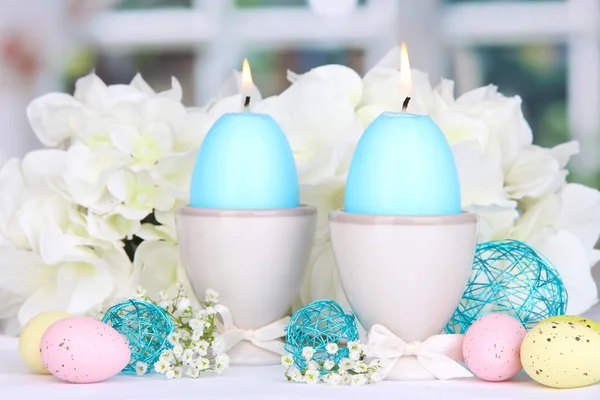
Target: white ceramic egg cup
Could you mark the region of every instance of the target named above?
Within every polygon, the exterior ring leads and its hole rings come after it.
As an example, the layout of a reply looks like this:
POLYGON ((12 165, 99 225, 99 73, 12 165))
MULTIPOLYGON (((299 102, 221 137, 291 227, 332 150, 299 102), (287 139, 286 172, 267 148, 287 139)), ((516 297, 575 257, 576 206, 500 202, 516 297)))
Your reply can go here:
MULTIPOLYGON (((317 210, 314 206, 302 205, 296 208, 263 210, 233 210, 203 209, 184 206, 177 209, 175 215, 180 251, 187 274, 193 290, 198 299, 203 299, 207 289, 215 289, 219 294, 219 303, 228 308, 231 314, 239 343, 227 351, 232 365, 274 365, 280 363, 281 357, 276 351, 265 349, 273 346, 283 348, 283 341, 260 338, 270 324, 280 331, 278 338, 284 336, 282 320, 291 308, 293 301, 299 292, 316 232, 317 210)), ((225 321, 225 325, 231 325, 231 321, 225 321)))
MULTIPOLYGON (((383 325, 406 343, 422 342, 434 335, 440 334, 458 305, 466 288, 473 262, 477 235, 477 215, 468 213, 443 216, 387 216, 351 214, 335 210, 330 215, 331 242, 343 289, 350 305, 363 327, 368 331, 376 324, 383 325)), ((416 356, 405 356, 400 358, 393 370, 394 379, 409 380, 436 379, 433 375, 418 362, 416 356)))

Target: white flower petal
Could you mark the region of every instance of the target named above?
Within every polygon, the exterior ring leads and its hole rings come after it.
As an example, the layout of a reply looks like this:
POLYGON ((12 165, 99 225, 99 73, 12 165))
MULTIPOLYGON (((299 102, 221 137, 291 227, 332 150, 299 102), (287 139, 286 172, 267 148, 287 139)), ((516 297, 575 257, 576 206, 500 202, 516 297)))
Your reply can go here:
POLYGON ((137 142, 140 138, 140 135, 137 129, 131 126, 124 125, 120 125, 112 128, 110 134, 110 138, 115 147, 125 154, 128 155, 133 155, 137 142))
POLYGON ((83 259, 63 264, 59 268, 56 280, 56 291, 59 293, 69 293, 68 300, 66 307, 66 311, 73 314, 83 314, 105 301, 111 294, 114 288, 114 281, 107 264, 106 261, 96 258, 83 259))
POLYGON ((109 192, 115 197, 123 202, 129 202, 134 195, 137 184, 136 179, 134 174, 127 170, 121 170, 114 174, 107 180, 107 184, 106 186, 109 192))
POLYGON ((58 93, 51 93, 35 99, 29 104, 26 111, 28 119, 35 134, 42 143, 47 146, 55 146, 71 136, 73 132, 70 122, 73 115, 77 111, 82 107, 79 101, 69 95, 58 93))
POLYGON ((137 73, 131 82, 130 85, 134 88, 143 93, 144 93, 149 96, 152 96, 156 94, 154 90, 151 87, 144 79, 140 73, 137 73))
POLYGON ((178 279, 178 273, 179 255, 177 247, 174 244, 162 241, 150 241, 146 240, 139 245, 136 252, 133 266, 139 285, 145 288, 148 292, 148 297, 156 297, 161 290, 167 290, 177 283, 178 279))
POLYGON ((567 314, 572 315, 579 315, 585 312, 598 301, 597 296, 597 288, 591 273, 587 251, 577 237, 569 232, 565 231, 559 231, 547 230, 539 233, 530 241, 531 245, 547 257, 554 265, 558 270, 568 292, 568 299, 567 314))
POLYGON ((559 168, 565 168, 569 161, 572 156, 578 154, 580 150, 580 145, 578 141, 570 141, 565 143, 557 145, 550 150, 550 154, 555 158, 556 158, 559 164, 559 168))
POLYGON ((22 162, 22 173, 29 186, 46 185, 50 179, 54 181, 62 177, 65 171, 66 152, 62 150, 52 149, 46 149, 42 150, 35 150, 26 154, 22 162))
POLYGON ((500 163, 493 158, 486 155, 476 140, 471 140, 458 143, 451 147, 457 167, 460 182, 462 205, 467 206, 475 204, 485 205, 494 203, 503 197, 503 190, 504 178, 502 169, 500 163))
POLYGON ((561 212, 558 218, 557 226, 561 229, 569 231, 579 238, 585 248, 591 251, 597 242, 600 235, 600 192, 596 189, 591 188, 578 184, 570 183, 563 187, 559 193, 562 204, 561 212))
POLYGON ((86 76, 77 80, 75 87, 74 98, 87 106, 98 109, 103 109, 108 105, 109 101, 108 86, 93 72, 86 76))
POLYGON ((299 75, 288 70, 288 80, 293 83, 306 77, 317 77, 333 83, 338 89, 344 98, 348 100, 353 107, 357 106, 361 100, 363 88, 363 83, 361 78, 353 69, 340 65, 326 65, 312 69, 306 73, 299 75))

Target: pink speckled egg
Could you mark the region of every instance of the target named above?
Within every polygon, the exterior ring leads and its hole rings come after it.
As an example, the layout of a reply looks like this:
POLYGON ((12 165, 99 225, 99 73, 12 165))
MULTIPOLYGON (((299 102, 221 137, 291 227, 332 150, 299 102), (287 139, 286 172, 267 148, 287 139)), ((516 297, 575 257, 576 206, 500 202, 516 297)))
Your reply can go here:
POLYGON ((511 378, 520 372, 522 368, 520 357, 520 346, 527 332, 520 322, 511 316, 495 313, 486 315, 473 323, 464 335, 463 348, 463 354, 466 364, 475 376, 488 381, 503 381, 511 378))
POLYGON ((59 321, 51 325, 43 335, 40 345, 41 359, 48 371, 62 380, 73 383, 91 383, 105 380, 119 373, 129 362, 131 354, 125 338, 109 325, 88 317, 71 317, 59 321))

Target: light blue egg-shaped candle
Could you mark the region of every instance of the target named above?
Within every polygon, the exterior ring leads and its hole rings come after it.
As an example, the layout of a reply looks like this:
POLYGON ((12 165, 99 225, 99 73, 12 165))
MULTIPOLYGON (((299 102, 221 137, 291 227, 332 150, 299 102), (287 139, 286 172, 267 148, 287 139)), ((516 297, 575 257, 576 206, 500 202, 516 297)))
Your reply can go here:
POLYGON ((385 112, 375 119, 365 131, 359 141, 352 159, 346 186, 344 211, 348 213, 365 214, 415 216, 461 214, 461 200, 459 179, 455 162, 451 149, 443 133, 430 117, 405 113, 385 112))
POLYGON ((227 113, 213 124, 202 143, 198 153, 192 176, 190 188, 190 207, 202 208, 249 210, 292 208, 299 206, 299 186, 296 167, 292 151, 284 133, 278 124, 269 115, 249 113, 227 113))

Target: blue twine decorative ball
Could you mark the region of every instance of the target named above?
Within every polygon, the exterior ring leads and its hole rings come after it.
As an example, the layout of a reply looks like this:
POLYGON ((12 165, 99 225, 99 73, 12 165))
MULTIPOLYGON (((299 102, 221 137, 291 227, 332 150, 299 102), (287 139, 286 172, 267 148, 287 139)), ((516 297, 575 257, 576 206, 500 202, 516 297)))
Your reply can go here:
POLYGON ((355 316, 352 312, 332 300, 318 300, 300 309, 293 314, 287 328, 285 350, 293 356, 295 365, 298 369, 304 369, 308 366, 306 360, 301 357, 304 347, 311 346, 315 351, 313 360, 322 363, 327 360, 332 360, 337 365, 342 358, 348 357, 349 351, 346 345, 350 342, 359 340, 359 334, 355 316), (333 355, 326 352, 326 346, 332 342, 338 345, 338 352, 333 355))
POLYGON ((494 312, 507 314, 521 321, 525 328, 530 329, 540 321, 553 316, 566 314, 567 292, 557 269, 541 254, 525 243, 515 240, 500 240, 482 243, 477 246, 472 270, 467 288, 453 316, 445 328, 445 333, 465 333, 471 324, 486 314, 494 312))
POLYGON ((132 299, 112 306, 105 314, 102 321, 111 326, 127 339, 131 352, 130 362, 121 372, 128 374, 136 374, 136 363, 140 361, 148 364, 148 372, 152 370, 153 365, 158 361, 161 353, 172 347, 167 338, 174 330, 174 325, 170 317, 163 308, 147 302, 132 299))

